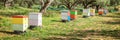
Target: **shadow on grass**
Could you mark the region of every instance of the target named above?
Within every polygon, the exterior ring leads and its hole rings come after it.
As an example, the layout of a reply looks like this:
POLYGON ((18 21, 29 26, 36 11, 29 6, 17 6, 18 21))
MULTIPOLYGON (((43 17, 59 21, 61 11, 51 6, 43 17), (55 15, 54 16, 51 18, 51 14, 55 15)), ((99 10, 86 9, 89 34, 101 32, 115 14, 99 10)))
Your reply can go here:
POLYGON ((45 38, 43 39, 48 40, 82 40, 87 38, 89 40, 94 40, 92 39, 97 40, 99 40, 103 38, 104 40, 106 36, 107 37, 111 37, 115 39, 120 39, 120 30, 103 30, 99 31, 91 30, 78 30, 76 31, 64 34, 58 34, 50 33, 53 35, 58 35, 56 36, 45 38), (92 36, 99 36, 95 38, 95 37, 92 36), (101 36, 100 38, 98 37, 101 36))
POLYGON ((114 14, 119 15, 120 15, 120 12, 118 12, 114 14))
POLYGON ((111 15, 107 15, 102 17, 109 17, 116 18, 120 18, 120 13, 114 13, 111 15))
POLYGON ((120 23, 120 18, 119 20, 120 16, 120 13, 115 13, 112 15, 102 16, 105 17, 111 17, 113 19, 108 21, 103 21, 103 24, 108 24, 117 25, 115 24, 119 25, 120 23), (115 19, 114 20, 114 18, 115 18, 115 19), (117 18, 117 19, 116 20, 116 18, 117 18))
POLYGON ((62 20, 52 20, 50 21, 57 22, 62 22, 62 20))
POLYGON ((109 24, 116 25, 120 25, 120 19, 114 19, 110 21, 103 21, 103 24, 109 24))
POLYGON ((102 16, 105 17, 109 17, 116 18, 120 18, 120 14, 119 16, 102 16))
POLYGON ((117 21, 113 22, 106 22, 106 24, 110 24, 115 25, 116 24, 120 24, 120 21, 117 21))
POLYGON ((14 32, 4 31, 0 31, 0 33, 12 34, 16 34, 14 32))
POLYGON ((50 20, 53 22, 61 22, 65 23, 69 21, 61 20, 50 20))

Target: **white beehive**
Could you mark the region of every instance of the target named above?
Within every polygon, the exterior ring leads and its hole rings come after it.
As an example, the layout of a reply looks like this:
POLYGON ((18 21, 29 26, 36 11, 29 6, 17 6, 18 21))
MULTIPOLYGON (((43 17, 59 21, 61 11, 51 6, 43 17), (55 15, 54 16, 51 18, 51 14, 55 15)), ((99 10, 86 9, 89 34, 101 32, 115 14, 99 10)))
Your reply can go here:
POLYGON ((62 10, 61 13, 62 20, 66 20, 70 21, 70 11, 68 10, 62 10))
POLYGON ((86 16, 90 16, 90 10, 88 9, 83 9, 83 15, 86 16))
POLYGON ((29 14, 29 25, 32 26, 42 26, 42 13, 37 13, 33 12, 29 14))

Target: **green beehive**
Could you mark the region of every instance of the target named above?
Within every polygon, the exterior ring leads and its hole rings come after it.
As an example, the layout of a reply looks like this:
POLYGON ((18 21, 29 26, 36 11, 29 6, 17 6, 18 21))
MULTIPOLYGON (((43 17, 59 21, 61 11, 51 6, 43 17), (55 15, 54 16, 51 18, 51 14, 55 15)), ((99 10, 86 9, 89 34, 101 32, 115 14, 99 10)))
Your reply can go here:
POLYGON ((73 15, 77 15, 77 10, 74 10, 70 11, 70 14, 73 15))
POLYGON ((76 19, 77 17, 77 10, 72 10, 71 9, 70 14, 71 19, 76 19))

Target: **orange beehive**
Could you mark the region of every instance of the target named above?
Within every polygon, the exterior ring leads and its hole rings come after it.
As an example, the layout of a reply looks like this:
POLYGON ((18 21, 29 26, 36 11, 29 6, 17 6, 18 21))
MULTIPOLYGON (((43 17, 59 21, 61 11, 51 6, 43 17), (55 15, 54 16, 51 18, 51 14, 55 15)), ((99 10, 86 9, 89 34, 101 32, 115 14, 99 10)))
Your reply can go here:
POLYGON ((101 11, 99 11, 99 15, 102 15, 104 13, 101 11))
POLYGON ((77 16, 75 15, 71 15, 69 16, 73 19, 76 19, 77 16))
POLYGON ((71 12, 70 10, 70 15, 71 19, 76 19, 77 17, 77 10, 72 10, 71 12))
POLYGON ((103 10, 101 9, 99 9, 98 14, 101 15, 103 14, 103 10))

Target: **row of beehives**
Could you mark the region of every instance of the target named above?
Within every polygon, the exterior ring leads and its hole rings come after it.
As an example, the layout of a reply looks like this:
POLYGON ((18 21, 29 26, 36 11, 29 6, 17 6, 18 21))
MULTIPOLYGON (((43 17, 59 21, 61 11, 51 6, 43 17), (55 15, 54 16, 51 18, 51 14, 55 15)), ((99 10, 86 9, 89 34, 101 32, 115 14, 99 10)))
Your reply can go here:
MULTIPOLYGON (((66 10, 62 10, 61 14, 62 16, 62 20, 65 21, 70 21, 72 18, 72 20, 77 18, 77 11, 75 10, 70 10, 72 11, 66 10)), ((90 16, 90 15, 94 16, 95 14, 95 9, 83 9, 83 16, 90 16)))
MULTIPOLYGON (((95 9, 83 9, 83 16, 94 16, 95 14, 95 9)), ((99 9, 98 12, 99 15, 106 15, 108 12, 108 10, 106 9, 99 9)))
POLYGON ((68 10, 63 10, 61 11, 62 21, 68 21, 73 20, 77 18, 77 11, 75 10, 70 11, 68 10))
POLYGON ((42 13, 31 13, 30 12, 29 17, 22 15, 18 15, 12 16, 12 19, 11 19, 13 26, 12 27, 15 33, 16 32, 25 32, 26 30, 29 26, 29 25, 32 26, 42 26, 42 13))
MULTIPOLYGON (((12 27, 15 33, 17 32, 17 33, 22 33, 25 32, 28 27, 30 28, 31 26, 42 26, 42 13, 31 13, 29 14, 29 17, 23 15, 14 15, 14 16, 12 16, 12 24, 14 25, 12 27), (30 27, 29 26, 30 26, 30 27)), ((73 10, 73 11, 63 10, 61 14, 62 15, 62 20, 65 20, 65 21, 67 20, 70 21, 71 19, 76 19, 77 16, 76 16, 77 15, 77 11, 76 10, 73 10)))
MULTIPOLYGON (((18 31, 22 32, 26 31, 26 30, 30 25, 30 27, 35 26, 42 26, 42 13, 31 13, 30 12, 29 17, 21 15, 18 15, 12 16, 12 20, 13 28, 14 31, 18 31)), ((70 11, 68 10, 62 10, 61 15, 62 21, 70 21, 72 19, 73 20, 77 18, 77 11, 75 10, 70 11)), ((94 16, 95 14, 95 9, 83 9, 83 16, 94 16)), ((103 14, 103 9, 100 9, 99 12, 100 15, 103 14)))
MULTIPOLYGON (((64 21, 68 20, 66 21, 70 21, 72 19, 76 19, 77 17, 77 11, 75 10, 70 11, 68 10, 64 10, 61 12, 62 18, 63 22, 64 21)), ((93 8, 89 9, 83 9, 83 15, 82 13, 83 17, 95 16, 95 9, 91 9, 93 8)), ((108 10, 106 9, 99 9, 98 14, 101 15, 105 14, 105 16, 108 12, 108 10)))

